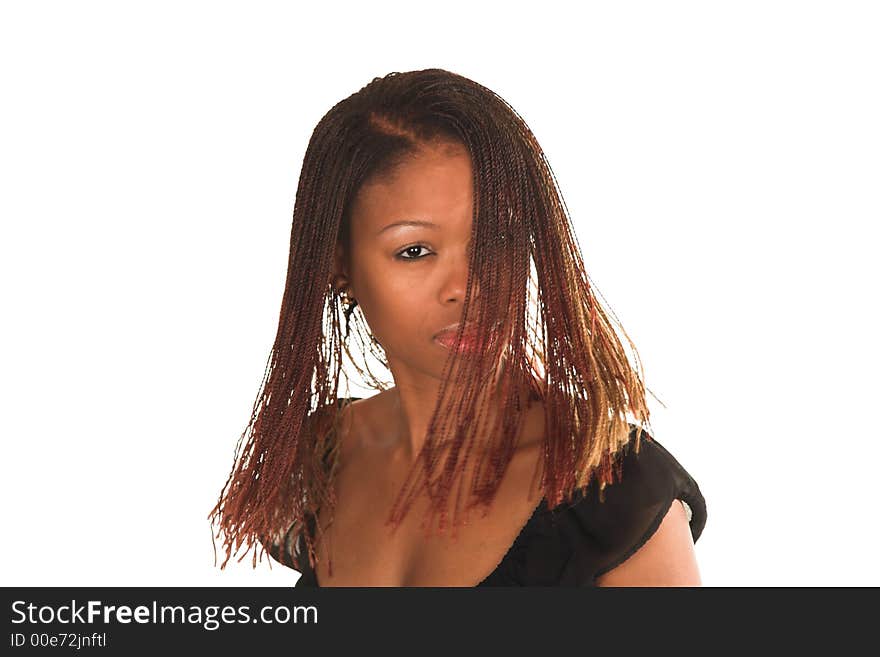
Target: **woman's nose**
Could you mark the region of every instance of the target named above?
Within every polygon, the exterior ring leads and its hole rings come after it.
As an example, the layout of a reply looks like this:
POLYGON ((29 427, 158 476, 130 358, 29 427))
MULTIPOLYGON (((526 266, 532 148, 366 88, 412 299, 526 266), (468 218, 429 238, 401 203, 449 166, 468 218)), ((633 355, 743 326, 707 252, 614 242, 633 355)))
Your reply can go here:
MULTIPOLYGON (((469 275, 468 261, 464 261, 459 263, 447 273, 441 293, 443 301, 447 303, 452 302, 456 302, 463 303, 466 294, 469 275)), ((471 282, 471 297, 473 302, 479 299, 481 286, 477 280, 476 275, 471 282)))

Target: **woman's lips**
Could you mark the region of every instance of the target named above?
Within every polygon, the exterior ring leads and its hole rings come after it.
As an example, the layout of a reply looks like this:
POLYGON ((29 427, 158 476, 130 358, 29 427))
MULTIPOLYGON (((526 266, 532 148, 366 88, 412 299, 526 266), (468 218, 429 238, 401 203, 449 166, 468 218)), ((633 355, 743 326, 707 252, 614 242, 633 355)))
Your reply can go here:
MULTIPOLYGON (((459 351, 474 351, 481 348, 481 343, 477 334, 472 332, 465 332, 462 336, 459 346, 459 351)), ((456 332, 445 332, 435 336, 434 340, 442 346, 449 349, 454 348, 455 344, 456 332)))

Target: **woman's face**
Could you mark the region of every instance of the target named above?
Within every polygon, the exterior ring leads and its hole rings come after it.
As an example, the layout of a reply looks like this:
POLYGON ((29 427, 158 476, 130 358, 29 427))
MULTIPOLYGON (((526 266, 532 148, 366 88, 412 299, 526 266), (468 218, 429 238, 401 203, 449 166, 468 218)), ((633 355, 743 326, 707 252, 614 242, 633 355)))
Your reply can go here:
MULTIPOLYGON (((433 338, 439 331, 461 320, 468 276, 468 263, 472 224, 473 198, 471 161, 463 146, 437 146, 424 151, 400 166, 392 177, 364 186, 356 197, 352 211, 350 267, 345 274, 351 296, 357 300, 374 336, 383 347, 396 380, 402 375, 407 383, 418 385, 418 377, 440 378, 449 350, 433 338)), ((341 249, 337 249, 337 272, 345 272, 341 249)))

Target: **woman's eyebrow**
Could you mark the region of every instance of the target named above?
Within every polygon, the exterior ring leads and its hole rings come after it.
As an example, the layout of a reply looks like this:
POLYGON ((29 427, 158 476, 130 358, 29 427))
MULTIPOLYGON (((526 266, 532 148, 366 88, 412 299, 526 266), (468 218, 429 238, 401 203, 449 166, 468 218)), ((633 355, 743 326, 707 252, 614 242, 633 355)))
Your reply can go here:
POLYGON ((379 235, 392 228, 403 226, 419 226, 437 229, 439 226, 432 222, 421 220, 405 220, 392 223, 382 228, 376 235, 379 235))

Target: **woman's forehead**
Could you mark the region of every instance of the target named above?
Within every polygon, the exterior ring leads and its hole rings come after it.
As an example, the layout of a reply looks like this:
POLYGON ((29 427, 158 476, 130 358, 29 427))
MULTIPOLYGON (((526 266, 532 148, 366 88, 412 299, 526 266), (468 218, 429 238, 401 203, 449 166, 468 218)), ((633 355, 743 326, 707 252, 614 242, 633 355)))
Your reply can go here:
POLYGON ((455 230, 469 227, 472 218, 473 186, 470 159, 466 153, 450 154, 432 152, 419 155, 399 165, 393 175, 365 185, 358 193, 353 208, 352 216, 357 232, 367 237, 385 238, 415 228, 430 230, 455 230))

